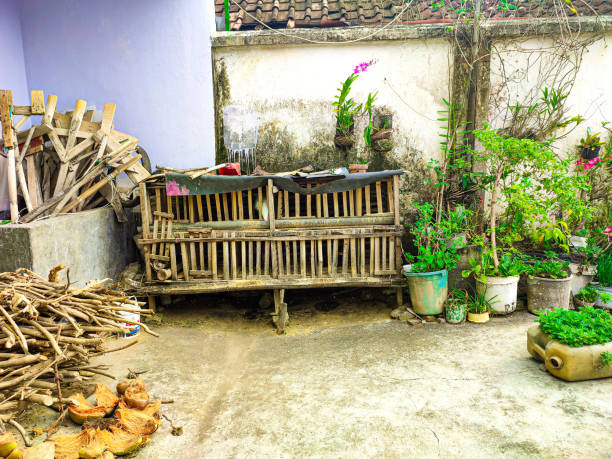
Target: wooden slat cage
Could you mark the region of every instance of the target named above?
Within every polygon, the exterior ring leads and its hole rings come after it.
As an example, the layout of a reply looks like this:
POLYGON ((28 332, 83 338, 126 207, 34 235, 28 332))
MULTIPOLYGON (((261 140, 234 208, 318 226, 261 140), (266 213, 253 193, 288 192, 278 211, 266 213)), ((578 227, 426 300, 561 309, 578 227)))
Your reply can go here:
MULTIPOLYGON (((314 194, 295 193, 276 188, 271 178, 261 186, 243 191, 202 195, 168 196, 164 183, 147 182, 140 185, 141 201, 142 231, 139 236, 145 259, 146 282, 138 293, 144 295, 197 293, 253 289, 275 289, 276 308, 281 320, 278 329, 283 329, 286 316, 286 306, 282 301, 284 289, 345 286, 397 287, 398 300, 401 304, 401 227, 399 209, 399 175, 392 175, 353 190, 314 194)), ((294 181, 305 188, 317 187, 324 179, 298 179, 294 181)))

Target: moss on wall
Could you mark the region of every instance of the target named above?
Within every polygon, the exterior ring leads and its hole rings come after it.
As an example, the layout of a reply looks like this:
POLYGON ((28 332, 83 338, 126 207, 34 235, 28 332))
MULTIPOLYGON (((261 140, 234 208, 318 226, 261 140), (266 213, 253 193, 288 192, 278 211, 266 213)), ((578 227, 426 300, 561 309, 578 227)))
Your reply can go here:
POLYGON ((227 152, 224 145, 223 138, 223 108, 229 103, 230 97, 230 85, 224 58, 213 59, 214 64, 213 68, 214 76, 214 106, 215 130, 216 164, 224 163, 227 156, 227 152))

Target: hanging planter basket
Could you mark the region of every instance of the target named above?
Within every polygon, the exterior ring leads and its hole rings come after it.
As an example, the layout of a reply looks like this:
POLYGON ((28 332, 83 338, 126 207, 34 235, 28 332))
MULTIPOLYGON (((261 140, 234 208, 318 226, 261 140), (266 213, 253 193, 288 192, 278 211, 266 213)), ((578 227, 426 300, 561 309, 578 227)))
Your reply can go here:
POLYGON ((602 146, 595 146, 597 147, 589 148, 581 148, 581 155, 583 159, 585 159, 589 160, 598 157, 601 147, 602 146))
POLYGON ((342 135, 336 134, 335 138, 334 139, 334 143, 338 148, 343 149, 350 149, 355 143, 355 137, 352 135, 342 135))

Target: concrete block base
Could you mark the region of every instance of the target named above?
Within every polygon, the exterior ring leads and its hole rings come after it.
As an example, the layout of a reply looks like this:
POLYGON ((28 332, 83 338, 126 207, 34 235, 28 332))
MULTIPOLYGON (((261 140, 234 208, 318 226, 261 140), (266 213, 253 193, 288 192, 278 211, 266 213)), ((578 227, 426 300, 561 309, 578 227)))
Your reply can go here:
POLYGON ((125 266, 137 258, 136 249, 131 237, 135 232, 134 215, 127 208, 128 223, 118 223, 112 208, 100 208, 91 210, 37 221, 32 223, 0 226, 0 272, 13 271, 21 267, 30 269, 45 278, 54 266, 64 264, 70 268, 71 281, 82 285, 88 280, 108 278, 116 279, 125 266))

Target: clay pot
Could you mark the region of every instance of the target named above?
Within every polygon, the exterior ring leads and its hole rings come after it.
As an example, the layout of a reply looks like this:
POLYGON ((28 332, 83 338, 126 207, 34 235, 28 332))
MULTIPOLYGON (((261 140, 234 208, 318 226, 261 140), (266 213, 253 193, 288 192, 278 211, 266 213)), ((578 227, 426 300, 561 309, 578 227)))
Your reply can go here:
POLYGON ((349 164, 349 169, 351 173, 363 173, 367 172, 368 168, 368 164, 349 164))

